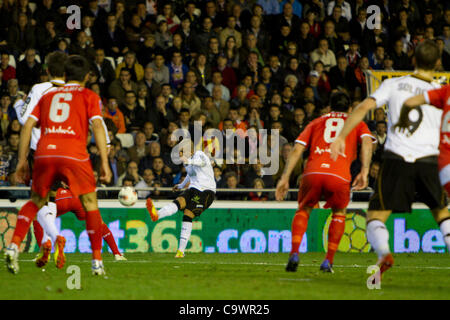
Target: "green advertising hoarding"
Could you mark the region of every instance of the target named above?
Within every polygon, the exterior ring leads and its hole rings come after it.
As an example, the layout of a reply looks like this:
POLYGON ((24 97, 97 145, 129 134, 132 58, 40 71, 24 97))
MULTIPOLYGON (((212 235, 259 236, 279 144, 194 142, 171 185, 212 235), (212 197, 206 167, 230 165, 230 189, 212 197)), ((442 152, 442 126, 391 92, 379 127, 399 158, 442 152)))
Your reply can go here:
MULTIPOLYGON (((186 252, 227 253, 266 253, 289 252, 291 248, 291 222, 296 209, 214 208, 206 211, 193 225, 191 238, 186 252)), ((121 251, 126 253, 137 252, 176 252, 181 226, 181 212, 157 222, 152 222, 145 208, 122 208, 101 208, 101 215, 113 234, 121 251)), ((425 209, 415 209, 412 214, 393 214, 386 224, 390 234, 390 243, 392 251, 397 253, 408 252, 446 252, 445 245, 441 234, 429 211, 425 209)), ((347 252, 370 252, 370 246, 365 237, 365 212, 361 209, 348 209, 345 232, 338 251, 347 252)), ((328 226, 331 220, 330 210, 316 209, 311 215, 307 231, 300 248, 300 252, 325 252, 328 226)), ((66 239, 66 253, 78 252, 85 253, 90 252, 90 245, 84 222, 77 220, 74 214, 69 213, 57 219, 57 227, 66 239)), ((15 223, 17 208, 1 208, 0 213, 0 251, 12 235, 15 223)), ((24 251, 38 252, 36 242, 30 232, 22 247, 24 251)), ((104 250, 108 250, 105 242, 104 250)))

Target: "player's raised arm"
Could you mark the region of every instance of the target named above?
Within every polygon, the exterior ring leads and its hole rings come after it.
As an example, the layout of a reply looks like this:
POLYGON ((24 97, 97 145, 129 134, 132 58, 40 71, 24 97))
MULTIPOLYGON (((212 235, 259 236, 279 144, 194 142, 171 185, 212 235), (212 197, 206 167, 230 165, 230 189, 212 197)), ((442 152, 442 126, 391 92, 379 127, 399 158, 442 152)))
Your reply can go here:
POLYGON ((103 124, 103 120, 99 117, 97 117, 92 120, 92 129, 97 147, 98 147, 101 160, 101 175, 100 179, 108 184, 110 182, 112 175, 110 170, 108 161, 107 142, 105 131, 103 124))
POLYGON ((335 140, 330 146, 331 155, 331 159, 335 161, 339 155, 345 154, 345 142, 346 138, 351 131, 362 121, 368 112, 376 107, 376 101, 372 98, 366 98, 363 102, 358 105, 350 115, 348 119, 346 120, 343 128, 338 136, 335 140))
POLYGON ((36 126, 37 122, 34 117, 29 117, 24 126, 22 127, 20 137, 19 144, 18 163, 16 171, 17 173, 17 180, 20 182, 24 182, 27 180, 28 168, 27 156, 28 156, 29 149, 31 137, 32 129, 36 126))
POLYGON ((284 199, 289 188, 289 182, 290 176, 295 167, 303 153, 305 149, 305 146, 299 143, 296 143, 294 148, 291 152, 289 156, 283 173, 277 185, 276 192, 276 200, 281 201, 284 199))

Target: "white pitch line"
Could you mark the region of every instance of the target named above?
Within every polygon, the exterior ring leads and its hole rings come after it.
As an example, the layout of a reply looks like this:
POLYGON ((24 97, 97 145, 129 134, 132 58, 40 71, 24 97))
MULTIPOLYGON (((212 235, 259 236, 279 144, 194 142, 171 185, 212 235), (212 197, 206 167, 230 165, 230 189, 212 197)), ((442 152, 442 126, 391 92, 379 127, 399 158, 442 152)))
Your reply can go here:
MULTIPOLYGON (((215 262, 193 261, 179 261, 179 259, 176 261, 162 261, 140 260, 136 261, 132 260, 122 261, 109 261, 106 263, 116 263, 120 264, 127 263, 141 263, 145 264, 158 263, 194 264, 217 265, 250 265, 273 266, 285 266, 285 264, 281 263, 252 262, 215 262)), ((425 269, 446 270, 450 270, 450 266, 448 267, 432 266, 395 266, 392 268, 399 269, 425 269)), ((370 265, 362 265, 354 264, 352 265, 333 265, 333 267, 338 268, 366 268, 370 265)), ((92 260, 74 260, 68 259, 67 262, 68 264, 75 263, 90 263, 92 260)), ((300 267, 318 267, 320 264, 299 264, 300 267)), ((34 260, 20 260, 20 262, 34 262, 34 260)))

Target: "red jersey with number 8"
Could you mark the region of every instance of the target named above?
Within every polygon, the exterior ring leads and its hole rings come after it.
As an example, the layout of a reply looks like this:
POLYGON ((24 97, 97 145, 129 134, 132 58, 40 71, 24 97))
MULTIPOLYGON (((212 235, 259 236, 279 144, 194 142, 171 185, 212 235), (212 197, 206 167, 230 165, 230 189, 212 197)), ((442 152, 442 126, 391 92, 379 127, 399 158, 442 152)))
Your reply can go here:
POLYGON ((84 161, 89 159, 86 146, 90 122, 95 118, 101 118, 101 102, 100 98, 96 93, 77 84, 67 84, 62 87, 55 88, 41 98, 30 116, 37 121, 41 128, 41 135, 34 158, 61 157, 84 161))
POLYGON ((345 121, 348 117, 348 113, 338 112, 331 112, 320 117, 312 121, 303 131, 296 140, 296 143, 299 143, 310 149, 310 152, 305 170, 303 175, 314 174, 326 174, 338 177, 350 183, 351 179, 350 167, 352 162, 356 159, 357 153, 357 146, 361 141, 361 137, 368 136, 375 140, 367 126, 364 122, 359 123, 346 138, 346 143, 345 156, 340 155, 336 161, 333 161, 330 156, 330 145, 336 138, 344 126, 345 121))

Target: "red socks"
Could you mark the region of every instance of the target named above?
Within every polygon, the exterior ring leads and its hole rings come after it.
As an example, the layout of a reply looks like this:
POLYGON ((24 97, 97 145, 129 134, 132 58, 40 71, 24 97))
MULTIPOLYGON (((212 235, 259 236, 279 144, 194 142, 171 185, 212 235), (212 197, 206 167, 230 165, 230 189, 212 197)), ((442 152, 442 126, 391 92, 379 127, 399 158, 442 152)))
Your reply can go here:
POLYGON ((34 203, 30 200, 23 206, 19 212, 17 217, 17 221, 14 233, 11 242, 16 244, 19 248, 30 227, 31 223, 34 219, 39 209, 34 203))
POLYGON ((102 226, 103 222, 99 211, 98 209, 93 211, 88 211, 86 214, 86 228, 91 244, 92 251, 92 255, 94 260, 102 260, 101 252, 102 246, 102 226))
POLYGON ((328 248, 326 258, 330 261, 331 265, 333 262, 334 256, 337 249, 340 241, 344 233, 345 227, 345 216, 341 215, 333 215, 332 220, 329 227, 328 234, 328 248))
POLYGON ((33 228, 34 234, 39 248, 40 247, 41 247, 43 237, 44 233, 42 226, 41 226, 37 220, 34 220, 33 223, 33 228))
POLYGON ((104 240, 105 240, 112 251, 114 255, 120 254, 120 253, 115 240, 112 233, 108 227, 105 223, 103 223, 102 228, 102 235, 104 240))
POLYGON ((302 209, 298 209, 293 219, 292 224, 292 241, 291 254, 299 252, 299 248, 302 241, 303 236, 306 231, 308 223, 309 218, 309 214, 304 210, 302 209))

